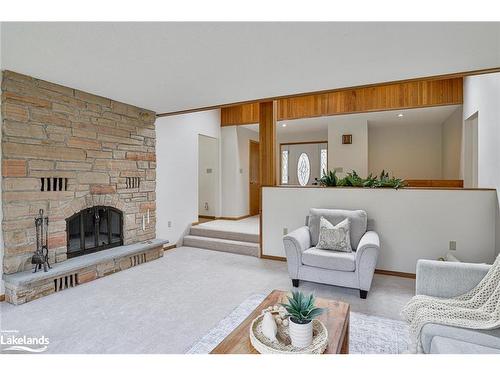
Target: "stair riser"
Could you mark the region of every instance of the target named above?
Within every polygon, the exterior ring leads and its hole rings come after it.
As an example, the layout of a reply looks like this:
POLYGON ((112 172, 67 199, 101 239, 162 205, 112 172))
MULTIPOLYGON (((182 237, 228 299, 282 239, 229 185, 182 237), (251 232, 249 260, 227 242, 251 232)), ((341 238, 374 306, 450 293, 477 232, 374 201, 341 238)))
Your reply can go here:
POLYGON ((259 243, 259 235, 244 233, 239 233, 233 232, 212 230, 204 228, 193 226, 195 227, 191 227, 190 234, 192 235, 206 237, 224 239, 238 241, 255 243, 259 243))
POLYGON ((215 241, 205 241, 202 239, 184 238, 183 246, 193 247, 212 250, 226 252, 258 257, 259 255, 259 251, 258 247, 253 246, 249 246, 229 244, 222 243, 215 241))

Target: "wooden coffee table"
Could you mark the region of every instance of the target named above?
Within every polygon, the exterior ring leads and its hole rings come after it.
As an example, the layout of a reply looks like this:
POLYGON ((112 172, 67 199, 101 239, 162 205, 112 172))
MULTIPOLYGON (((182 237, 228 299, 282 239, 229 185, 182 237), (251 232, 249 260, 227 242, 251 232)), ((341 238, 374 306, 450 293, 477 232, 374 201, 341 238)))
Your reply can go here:
MULTIPOLYGON (((347 354, 349 350, 349 322, 350 308, 349 304, 339 301, 317 298, 315 304, 328 310, 318 318, 324 323, 328 331, 329 341, 325 354, 347 354)), ((270 306, 287 301, 286 296, 288 292, 273 290, 264 300, 244 321, 221 342, 217 347, 212 350, 211 354, 259 354, 251 345, 249 335, 249 331, 251 323, 256 317, 260 315, 262 310, 270 306)))

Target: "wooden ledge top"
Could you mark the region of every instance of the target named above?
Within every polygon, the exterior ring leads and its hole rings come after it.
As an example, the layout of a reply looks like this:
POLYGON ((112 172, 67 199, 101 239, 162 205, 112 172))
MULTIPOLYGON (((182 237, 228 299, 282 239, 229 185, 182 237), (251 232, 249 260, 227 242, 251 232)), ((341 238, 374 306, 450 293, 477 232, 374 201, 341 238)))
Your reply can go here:
POLYGON ((268 185, 263 185, 262 188, 282 188, 305 189, 352 189, 368 191, 385 191, 389 190, 396 191, 421 190, 438 190, 461 191, 496 191, 496 188, 469 188, 447 187, 407 187, 398 189, 388 188, 366 188, 343 186, 339 187, 323 186, 311 186, 289 185, 278 185, 274 186, 268 185))

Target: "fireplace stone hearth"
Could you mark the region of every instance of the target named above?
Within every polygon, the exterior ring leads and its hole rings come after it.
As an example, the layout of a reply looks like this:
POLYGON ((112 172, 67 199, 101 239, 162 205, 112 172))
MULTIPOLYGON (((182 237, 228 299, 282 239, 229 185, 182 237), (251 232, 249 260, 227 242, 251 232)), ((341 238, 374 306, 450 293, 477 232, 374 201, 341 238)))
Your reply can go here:
POLYGON ((169 241, 155 239, 129 245, 121 246, 87 255, 76 257, 55 265, 47 272, 35 272, 27 271, 4 276, 6 301, 16 305, 22 304, 56 292, 82 284, 138 265, 159 258, 163 256, 163 247, 169 241))

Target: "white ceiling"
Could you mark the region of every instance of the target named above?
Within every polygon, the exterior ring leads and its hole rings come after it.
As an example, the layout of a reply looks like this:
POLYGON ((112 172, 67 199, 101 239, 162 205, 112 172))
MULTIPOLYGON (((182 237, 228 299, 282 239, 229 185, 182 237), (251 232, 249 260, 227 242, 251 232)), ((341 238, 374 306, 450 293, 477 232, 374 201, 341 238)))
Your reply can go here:
POLYGON ((379 112, 371 114, 358 115, 367 119, 369 127, 378 127, 398 125, 401 126, 424 125, 439 126, 452 115, 454 111, 461 107, 461 105, 453 105, 449 106, 444 106, 424 108, 395 111, 379 112), (403 117, 399 117, 398 114, 403 114, 403 117))
POLYGON ((162 113, 282 95, 487 68, 500 66, 500 23, 170 23, 2 23, 2 69, 8 69, 118 100, 162 113))
MULTIPOLYGON (((343 115, 308 118, 294 120, 278 121, 277 131, 278 135, 307 133, 327 131, 328 124, 335 123, 342 123, 342 120, 358 119, 367 121, 369 127, 377 127, 397 125, 400 126, 424 125, 433 126, 440 126, 445 120, 449 118, 454 111, 461 107, 460 105, 452 105, 448 106, 443 106, 402 110, 373 112, 367 113, 343 115), (403 114, 403 117, 399 117, 398 114, 403 114), (286 123, 286 127, 282 126, 286 123)), ((258 132, 259 128, 259 124, 242 125, 246 128, 258 132)))

